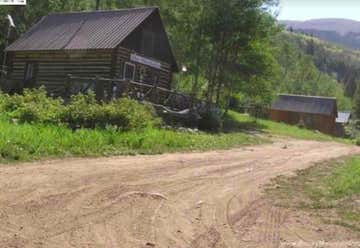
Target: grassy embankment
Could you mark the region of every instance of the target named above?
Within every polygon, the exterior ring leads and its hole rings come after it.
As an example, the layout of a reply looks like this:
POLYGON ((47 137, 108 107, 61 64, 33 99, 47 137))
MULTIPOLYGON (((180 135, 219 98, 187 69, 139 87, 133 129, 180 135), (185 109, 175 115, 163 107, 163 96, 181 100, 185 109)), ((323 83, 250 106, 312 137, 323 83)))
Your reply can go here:
POLYGON ((260 119, 256 120, 248 115, 244 114, 239 114, 230 110, 226 125, 228 125, 233 130, 254 130, 263 132, 266 134, 288 137, 299 139, 313 140, 322 141, 333 141, 351 144, 354 143, 352 140, 333 137, 316 131, 289 125, 283 123, 279 123, 268 120, 260 119))
POLYGON ((265 135, 253 135, 247 131, 253 131, 266 134, 288 136, 296 138, 323 140, 338 140, 320 133, 282 124, 264 120, 255 121, 247 115, 230 112, 231 119, 227 119, 225 125, 226 132, 215 134, 200 132, 195 133, 161 129, 155 128, 149 128, 136 131, 119 131, 111 129, 80 129, 73 131, 65 126, 41 124, 18 124, 10 123, 7 118, 0 119, 0 162, 23 161, 27 161, 48 158, 53 158, 79 156, 105 156, 135 154, 157 154, 166 152, 189 151, 199 151, 215 149, 225 149, 248 145, 252 145, 270 142, 270 139, 265 135))
POLYGON ((152 154, 168 152, 217 149, 225 149, 245 145, 251 145, 263 143, 268 141, 267 139, 243 133, 219 134, 195 133, 156 129, 146 129, 138 132, 134 131, 122 132, 114 130, 100 130, 80 129, 76 131, 64 127, 35 124, 12 124, 6 121, 0 121, 0 162, 13 161, 25 161, 53 157, 80 156, 104 156, 130 154, 152 154))
POLYGON ((344 226, 360 232, 360 155, 348 158, 343 158, 339 160, 328 161, 317 165, 308 169, 299 171, 295 177, 279 177, 273 181, 277 187, 271 187, 267 190, 271 199, 275 200, 276 204, 281 206, 310 211, 322 219, 325 223, 329 223, 344 226))
POLYGON ((15 161, 25 161, 46 158, 77 156, 105 156, 127 154, 151 154, 169 152, 220 149, 224 149, 246 145, 253 145, 271 141, 264 135, 255 135, 247 131, 279 135, 290 136, 296 138, 301 138, 323 140, 335 140, 329 136, 308 130, 263 120, 254 121, 248 116, 231 112, 225 122, 225 132, 214 134, 200 132, 194 133, 160 129, 157 124, 157 119, 152 113, 151 109, 134 101, 123 99, 106 104, 97 104, 94 95, 81 95, 73 97, 69 105, 63 106, 60 100, 48 98, 44 89, 28 90, 23 96, 16 96, 1 95, 0 100, 1 111, 0 122, 0 162, 15 161), (68 127, 77 127, 75 132, 68 127), (86 129, 80 127, 91 127, 86 129))

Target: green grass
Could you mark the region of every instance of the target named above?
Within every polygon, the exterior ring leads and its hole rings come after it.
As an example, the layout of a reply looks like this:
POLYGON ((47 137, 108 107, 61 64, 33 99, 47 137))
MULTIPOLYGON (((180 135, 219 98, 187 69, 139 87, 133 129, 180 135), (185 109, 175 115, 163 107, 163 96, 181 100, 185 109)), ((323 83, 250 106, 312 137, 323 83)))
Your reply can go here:
POLYGON ((357 156, 350 159, 346 160, 345 165, 340 167, 335 170, 333 174, 329 179, 327 183, 330 187, 329 194, 329 198, 334 199, 339 199, 345 197, 351 196, 356 194, 360 194, 360 157, 357 156))
POLYGON ((229 111, 226 123, 225 128, 232 130, 255 130, 263 132, 269 134, 279 136, 285 136, 300 139, 312 140, 325 141, 335 141, 345 143, 353 143, 353 141, 346 139, 338 138, 315 131, 299 127, 271 121, 262 119, 255 119, 246 114, 240 114, 233 111, 229 111))
POLYGON ((360 231, 360 156, 353 156, 355 157, 346 158, 324 162, 308 169, 299 171, 295 177, 279 177, 275 179, 273 183, 267 190, 268 196, 272 198, 276 204, 287 207, 298 208, 313 212, 323 219, 327 223, 331 223, 350 228, 356 231, 360 231))
POLYGON ((224 149, 246 145, 259 144, 270 141, 263 138, 243 133, 218 134, 194 133, 157 129, 148 129, 138 132, 133 131, 129 132, 119 132, 115 130, 97 130, 81 129, 73 131, 65 127, 35 124, 14 124, 4 120, 0 120, 0 162, 23 161, 27 161, 47 158, 81 156, 105 156, 129 154, 155 154, 167 152, 186 151, 199 151, 213 149, 224 149))
POLYGON ((213 134, 201 132, 195 133, 152 128, 137 132, 136 131, 122 132, 116 130, 92 129, 81 129, 74 131, 66 127, 53 125, 37 124, 17 124, 11 123, 5 118, 0 118, 0 162, 27 161, 49 158, 69 157, 102 156, 137 154, 156 154, 168 152, 189 151, 200 151, 216 149, 227 149, 247 145, 252 145, 270 142, 266 135, 261 136, 257 135, 249 134, 249 130, 267 134, 287 136, 295 138, 320 140, 329 141, 344 141, 320 133, 283 124, 259 119, 255 122, 252 118, 247 115, 230 112, 225 124, 225 133, 213 134))

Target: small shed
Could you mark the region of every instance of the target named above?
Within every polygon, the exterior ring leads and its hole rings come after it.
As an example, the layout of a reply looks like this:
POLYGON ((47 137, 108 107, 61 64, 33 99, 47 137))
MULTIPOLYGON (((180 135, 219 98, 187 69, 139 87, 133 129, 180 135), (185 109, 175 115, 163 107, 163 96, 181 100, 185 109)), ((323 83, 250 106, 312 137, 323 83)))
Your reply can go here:
POLYGON ((317 130, 327 134, 336 135, 336 119, 338 116, 336 98, 315 96, 292 95, 288 94, 281 94, 272 105, 270 111, 270 118, 275 121, 282 122, 293 125, 301 125, 307 128, 317 130))
POLYGON ((6 48, 9 64, 9 69, 7 81, 9 89, 38 87, 44 85, 49 92, 58 92, 65 88, 66 80, 69 74, 79 77, 101 77, 105 78, 126 79, 148 84, 154 84, 169 89, 171 86, 172 74, 179 70, 169 42, 158 8, 152 7, 150 8, 139 8, 105 11, 62 13, 50 14, 44 17, 17 40, 6 48))

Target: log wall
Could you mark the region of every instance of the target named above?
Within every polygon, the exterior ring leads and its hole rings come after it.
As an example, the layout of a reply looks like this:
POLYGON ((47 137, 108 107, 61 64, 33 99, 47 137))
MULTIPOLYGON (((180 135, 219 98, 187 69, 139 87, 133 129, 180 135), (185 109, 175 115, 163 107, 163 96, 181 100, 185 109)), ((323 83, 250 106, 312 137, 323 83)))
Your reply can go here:
POLYGON ((13 54, 12 61, 12 70, 10 73, 10 78, 11 82, 23 85, 25 70, 27 62, 33 62, 37 63, 36 81, 35 86, 37 87, 43 85, 50 91, 56 91, 64 87, 67 79, 67 75, 70 74, 77 76, 82 76, 93 77, 97 76, 109 78, 110 77, 111 67, 111 60, 112 50, 94 50, 90 51, 55 51, 47 52, 43 51, 35 52, 17 52, 13 54))
POLYGON ((49 51, 17 52, 12 55, 11 71, 9 78, 12 84, 22 86, 24 82, 25 71, 27 62, 36 62, 36 82, 34 86, 37 87, 45 85, 49 92, 57 92, 65 87, 68 73, 80 77, 93 77, 114 78, 123 79, 124 67, 125 62, 133 63, 136 67, 135 76, 135 81, 144 83, 153 84, 154 74, 159 76, 158 86, 170 89, 172 76, 171 66, 165 62, 161 62, 161 69, 157 69, 146 65, 130 61, 131 50, 119 46, 116 50, 111 50, 71 51, 49 51), (140 78, 140 70, 145 71, 143 79, 140 78))

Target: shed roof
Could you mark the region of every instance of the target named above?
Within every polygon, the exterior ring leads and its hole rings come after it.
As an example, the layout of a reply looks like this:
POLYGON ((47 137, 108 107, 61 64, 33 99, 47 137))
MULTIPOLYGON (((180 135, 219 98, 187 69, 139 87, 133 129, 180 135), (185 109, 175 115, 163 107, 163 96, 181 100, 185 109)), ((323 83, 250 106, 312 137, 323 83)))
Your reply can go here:
POLYGON ((276 110, 293 112, 308 113, 314 114, 331 115, 335 114, 337 117, 337 105, 336 98, 326 97, 312 96, 294 95, 284 94, 280 94, 277 99, 272 105, 272 109, 276 110))
POLYGON ((348 112, 338 112, 338 116, 336 120, 337 123, 342 123, 344 124, 349 123, 351 117, 351 113, 350 111, 348 112))
POLYGON ((148 8, 140 8, 105 11, 86 12, 60 13, 50 14, 44 17, 21 37, 5 49, 8 51, 60 50, 95 49, 111 49, 116 47, 154 12, 159 10, 153 6, 148 8))

